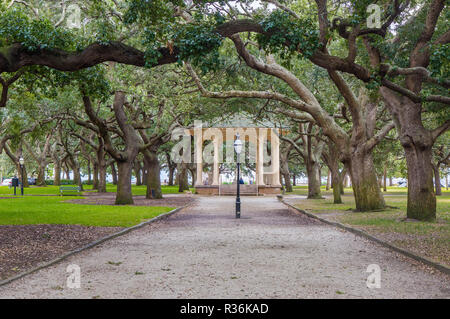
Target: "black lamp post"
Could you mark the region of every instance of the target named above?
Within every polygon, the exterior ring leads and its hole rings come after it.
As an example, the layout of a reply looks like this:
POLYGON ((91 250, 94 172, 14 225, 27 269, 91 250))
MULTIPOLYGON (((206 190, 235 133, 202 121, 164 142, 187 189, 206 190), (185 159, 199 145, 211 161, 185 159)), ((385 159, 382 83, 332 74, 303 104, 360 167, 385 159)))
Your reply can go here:
POLYGON ((19 158, 19 162, 21 170, 21 177, 22 181, 21 186, 21 194, 23 197, 24 193, 24 160, 22 156, 19 158))
POLYGON ((240 210, 241 212, 240 206, 241 202, 240 201, 240 154, 242 150, 242 142, 239 137, 240 137, 238 132, 234 143, 234 148, 237 155, 237 187, 236 208, 236 218, 240 218, 240 210))

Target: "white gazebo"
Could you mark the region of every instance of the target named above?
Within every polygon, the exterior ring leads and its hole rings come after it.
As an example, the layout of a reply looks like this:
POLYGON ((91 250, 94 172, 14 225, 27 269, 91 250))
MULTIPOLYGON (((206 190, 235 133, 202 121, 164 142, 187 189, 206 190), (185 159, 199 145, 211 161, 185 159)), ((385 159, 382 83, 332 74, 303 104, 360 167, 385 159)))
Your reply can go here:
POLYGON ((285 130, 273 127, 273 124, 266 122, 252 122, 246 119, 232 117, 230 119, 216 123, 208 127, 204 127, 204 123, 200 125, 196 124, 194 129, 190 130, 190 134, 194 136, 194 143, 195 147, 194 156, 194 160, 196 164, 196 178, 195 185, 196 193, 209 195, 232 194, 237 187, 230 185, 222 185, 220 175, 220 164, 226 162, 230 163, 235 162, 235 156, 233 145, 237 132, 243 142, 246 151, 241 153, 240 159, 241 163, 248 162, 255 163, 256 169, 255 183, 251 185, 242 185, 241 190, 243 194, 277 194, 281 193, 279 151, 280 145, 279 134, 284 134, 285 130), (212 179, 205 183, 203 165, 205 161, 212 164, 212 179), (209 140, 213 142, 204 147, 204 142, 209 140), (225 157, 223 152, 225 144, 225 157), (269 144, 270 146, 270 156, 269 153, 269 144))

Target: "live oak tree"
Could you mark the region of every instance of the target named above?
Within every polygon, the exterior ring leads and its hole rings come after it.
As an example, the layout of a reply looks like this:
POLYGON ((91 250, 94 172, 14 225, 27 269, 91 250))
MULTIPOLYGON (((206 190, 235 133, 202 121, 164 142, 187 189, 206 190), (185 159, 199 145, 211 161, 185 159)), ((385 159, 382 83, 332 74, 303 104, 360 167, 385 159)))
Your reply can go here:
POLYGON ((80 191, 84 189, 82 180, 81 165, 80 156, 81 158, 81 147, 79 139, 74 139, 71 131, 74 129, 67 123, 65 123, 66 128, 62 125, 58 126, 57 135, 56 137, 58 145, 64 150, 65 154, 65 161, 68 167, 72 170, 73 174, 73 182, 80 187, 80 191))
MULTIPOLYGON (((408 217, 426 220, 434 220, 436 215, 436 201, 433 189, 433 171, 431 167, 431 150, 437 138, 450 127, 450 121, 448 115, 441 120, 441 125, 433 128, 428 127, 426 117, 423 112, 431 112, 430 106, 441 108, 450 103, 448 95, 448 43, 450 39, 450 33, 444 12, 445 0, 437 0, 417 3, 417 13, 405 21, 397 18, 407 12, 409 1, 395 1, 388 10, 387 18, 381 27, 373 30, 365 30, 365 35, 353 28, 353 32, 362 38, 370 59, 370 64, 365 69, 367 73, 380 87, 380 91, 396 125, 400 140, 405 152, 408 169, 408 202, 407 213, 408 217), (395 35, 389 28, 390 24, 396 20, 400 22, 395 35)), ((341 36, 345 37, 347 33, 340 31, 341 36)))
MULTIPOLYGON (((106 179, 107 167, 112 164, 115 160, 106 158, 106 150, 105 150, 103 138, 95 132, 90 132, 82 135, 75 132, 73 132, 72 135, 80 139, 81 142, 80 146, 82 153, 93 165, 93 189, 98 191, 99 193, 103 193, 107 192, 106 187, 106 179), (92 149, 95 155, 91 155, 87 148, 87 144, 92 149)), ((79 119, 74 122, 80 123, 83 121, 79 119)), ((84 125, 84 121, 83 123, 80 125, 84 125)))
POLYGON ((326 146, 324 151, 322 153, 322 157, 323 161, 329 169, 331 180, 331 186, 333 190, 333 204, 339 204, 343 202, 341 196, 343 193, 343 180, 346 174, 346 169, 340 169, 339 161, 336 155, 339 151, 338 151, 336 146, 329 138, 326 142, 326 146))
POLYGON ((45 169, 48 163, 49 148, 51 144, 51 136, 47 133, 51 129, 52 115, 41 110, 47 106, 41 103, 42 101, 38 100, 31 94, 15 94, 7 107, 1 109, 5 117, 1 122, 0 131, 0 154, 4 151, 10 159, 17 170, 20 180, 22 180, 22 170, 19 163, 19 158, 24 157, 26 161, 23 167, 24 180, 24 187, 28 187, 27 171, 32 172, 34 167, 37 166, 39 185, 45 185, 45 169), (45 145, 41 152, 35 152, 34 148, 29 146, 28 141, 33 141, 33 146, 39 147, 39 144, 45 145), (27 105, 26 109, 20 109, 18 105, 27 105), (38 165, 32 165, 34 161, 38 165))
POLYGON ((37 186, 46 186, 45 177, 45 171, 49 162, 50 158, 50 153, 52 141, 53 137, 51 131, 44 136, 40 138, 35 138, 31 141, 31 145, 26 139, 23 139, 23 144, 28 152, 38 164, 38 173, 36 183, 37 186))
POLYGON ((319 128, 315 127, 314 123, 309 122, 308 124, 302 124, 304 123, 297 124, 296 130, 291 130, 295 138, 281 137, 281 139, 288 142, 303 159, 305 165, 308 178, 308 199, 318 199, 322 198, 321 191, 320 169, 321 159, 326 143, 320 136, 319 131, 318 133, 319 128))
POLYGON ((133 200, 131 186, 132 171, 133 165, 137 155, 144 147, 142 141, 134 127, 130 124, 124 109, 124 105, 126 101, 126 94, 122 91, 116 91, 114 95, 114 99, 112 107, 118 127, 118 133, 123 141, 124 148, 120 149, 112 143, 111 133, 105 121, 95 113, 90 97, 85 95, 83 97, 83 102, 86 113, 100 135, 104 141, 106 150, 112 158, 116 161, 118 168, 118 183, 115 203, 119 205, 132 204, 133 200))

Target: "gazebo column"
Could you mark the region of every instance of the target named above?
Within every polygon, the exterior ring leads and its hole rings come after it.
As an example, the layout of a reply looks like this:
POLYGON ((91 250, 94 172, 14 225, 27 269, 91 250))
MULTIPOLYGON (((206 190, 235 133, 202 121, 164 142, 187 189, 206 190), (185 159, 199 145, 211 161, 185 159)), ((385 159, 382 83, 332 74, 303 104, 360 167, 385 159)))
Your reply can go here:
POLYGON ((277 134, 276 135, 277 131, 276 129, 272 129, 271 136, 271 149, 272 171, 273 169, 272 178, 272 186, 281 186, 280 179, 280 162, 279 151, 280 143, 279 138, 277 134))
POLYGON ((218 186, 219 184, 219 140, 217 136, 215 136, 213 141, 214 145, 214 157, 213 176, 213 181, 212 185, 218 186))
POLYGON ((256 168, 256 172, 257 184, 260 185, 265 185, 264 180, 264 142, 266 138, 267 134, 267 130, 262 128, 259 128, 259 132, 257 150, 256 168))
POLYGON ((203 185, 203 177, 202 179, 203 171, 203 150, 202 148, 203 146, 202 129, 200 126, 200 129, 194 129, 200 131, 195 135, 196 139, 195 141, 196 143, 196 180, 195 185, 198 186, 203 185))

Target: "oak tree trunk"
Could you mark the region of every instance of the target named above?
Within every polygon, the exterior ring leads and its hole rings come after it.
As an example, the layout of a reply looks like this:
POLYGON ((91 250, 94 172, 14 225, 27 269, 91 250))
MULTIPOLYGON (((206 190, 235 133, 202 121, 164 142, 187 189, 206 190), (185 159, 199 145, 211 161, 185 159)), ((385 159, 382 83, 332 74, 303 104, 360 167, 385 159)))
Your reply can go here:
POLYGON ((280 156, 281 161, 280 170, 281 175, 283 176, 285 189, 286 192, 292 192, 293 190, 290 178, 290 174, 288 165, 287 160, 284 159, 284 156, 280 156))
POLYGON ((179 167, 178 179, 179 185, 179 192, 183 192, 187 190, 189 190, 188 177, 186 164, 182 163, 178 165, 180 166, 179 167))
POLYGON ((88 174, 88 185, 91 185, 92 183, 92 178, 91 165, 90 161, 87 162, 88 174))
POLYGON ((342 179, 341 175, 339 171, 339 163, 337 158, 335 157, 330 157, 330 159, 328 163, 329 171, 329 179, 331 183, 331 187, 333 190, 333 200, 334 204, 341 204, 342 202, 341 193, 342 183, 342 179))
POLYGON ((192 187, 196 186, 195 185, 196 177, 197 176, 196 169, 188 169, 188 170, 191 174, 192 179, 191 186, 192 187))
POLYGON ((115 204, 118 205, 126 205, 133 204, 132 190, 131 181, 132 175, 133 161, 118 161, 117 163, 118 169, 118 173, 117 190, 115 204))
POLYGON ((98 181, 98 193, 105 193, 107 192, 106 187, 106 164, 101 164, 103 165, 99 165, 98 170, 98 176, 99 174, 98 181))
POLYGON ((83 187, 81 178, 80 169, 79 167, 73 167, 74 180, 74 184, 75 184, 79 186, 81 191, 83 191, 83 187))
POLYGON ((363 150, 358 150, 353 153, 351 158, 347 161, 345 163, 350 174, 352 186, 354 194, 356 207, 356 211, 368 211, 384 209, 385 207, 385 202, 380 189, 371 151, 367 152, 363 150))
POLYGON ((169 186, 173 186, 174 182, 174 174, 175 168, 169 166, 168 180, 168 184, 169 186))
POLYGON ((335 172, 333 172, 332 175, 331 182, 332 180, 333 198, 333 203, 336 204, 340 204, 342 203, 341 192, 342 191, 341 189, 342 185, 340 176, 339 175, 339 171, 335 172))
POLYGON ((45 179, 45 170, 46 166, 44 165, 39 165, 38 170, 38 176, 36 181, 36 185, 39 186, 46 186, 45 179))
POLYGON ((326 186, 326 190, 329 190, 331 185, 331 171, 332 170, 328 169, 327 182, 326 186))
POLYGON ((141 166, 140 162, 137 159, 135 162, 134 169, 136 180, 136 186, 141 186, 143 184, 141 170, 142 169, 141 166))
POLYGON ((105 157, 106 153, 104 149, 102 139, 98 139, 100 144, 98 148, 96 153, 97 159, 97 165, 98 165, 97 169, 98 173, 97 188, 98 193, 107 193, 106 186, 107 162, 105 157))
POLYGON ((440 177, 439 166, 437 165, 433 165, 434 174, 435 178, 434 177, 435 183, 435 192, 436 196, 438 196, 442 195, 441 184, 440 177))
POLYGON ((282 173, 284 181, 284 185, 286 190, 286 192, 293 192, 293 189, 290 178, 290 174, 285 172, 283 173, 282 173))
POLYGON ((314 162, 310 161, 312 162, 307 163, 306 168, 307 166, 308 188, 308 199, 322 199, 320 185, 321 187, 320 176, 320 166, 318 162, 314 162))
POLYGON ((436 199, 434 191, 433 178, 433 170, 431 164, 432 155, 431 146, 427 147, 413 144, 411 147, 405 147, 405 152, 408 171, 408 192, 407 217, 422 220, 434 220, 436 217, 436 199))
POLYGON ((57 162, 55 162, 54 165, 54 183, 53 181, 54 186, 60 186, 61 184, 61 164, 57 162))
POLYGON ((97 162, 94 162, 93 165, 93 185, 92 189, 94 190, 98 190, 99 184, 99 166, 97 162))
MULTIPOLYGON (((431 132, 424 127, 422 123, 422 104, 413 102, 407 96, 399 96, 383 86, 380 90, 383 96, 396 125, 397 130, 400 142, 405 152, 408 174, 408 188, 407 217, 420 220, 431 221, 436 219, 436 199, 433 182, 432 155, 432 148, 434 143, 434 139, 431 132)), ((416 81, 409 81, 411 88, 415 87, 416 81)))
POLYGON ((158 153, 148 150, 143 151, 144 157, 144 169, 146 176, 146 183, 147 187, 146 198, 149 199, 159 199, 163 198, 162 194, 160 176, 160 166, 157 154, 158 153))
POLYGON ((116 167, 114 162, 113 162, 110 167, 111 167, 111 173, 112 177, 113 185, 117 185, 118 184, 118 180, 116 167))

